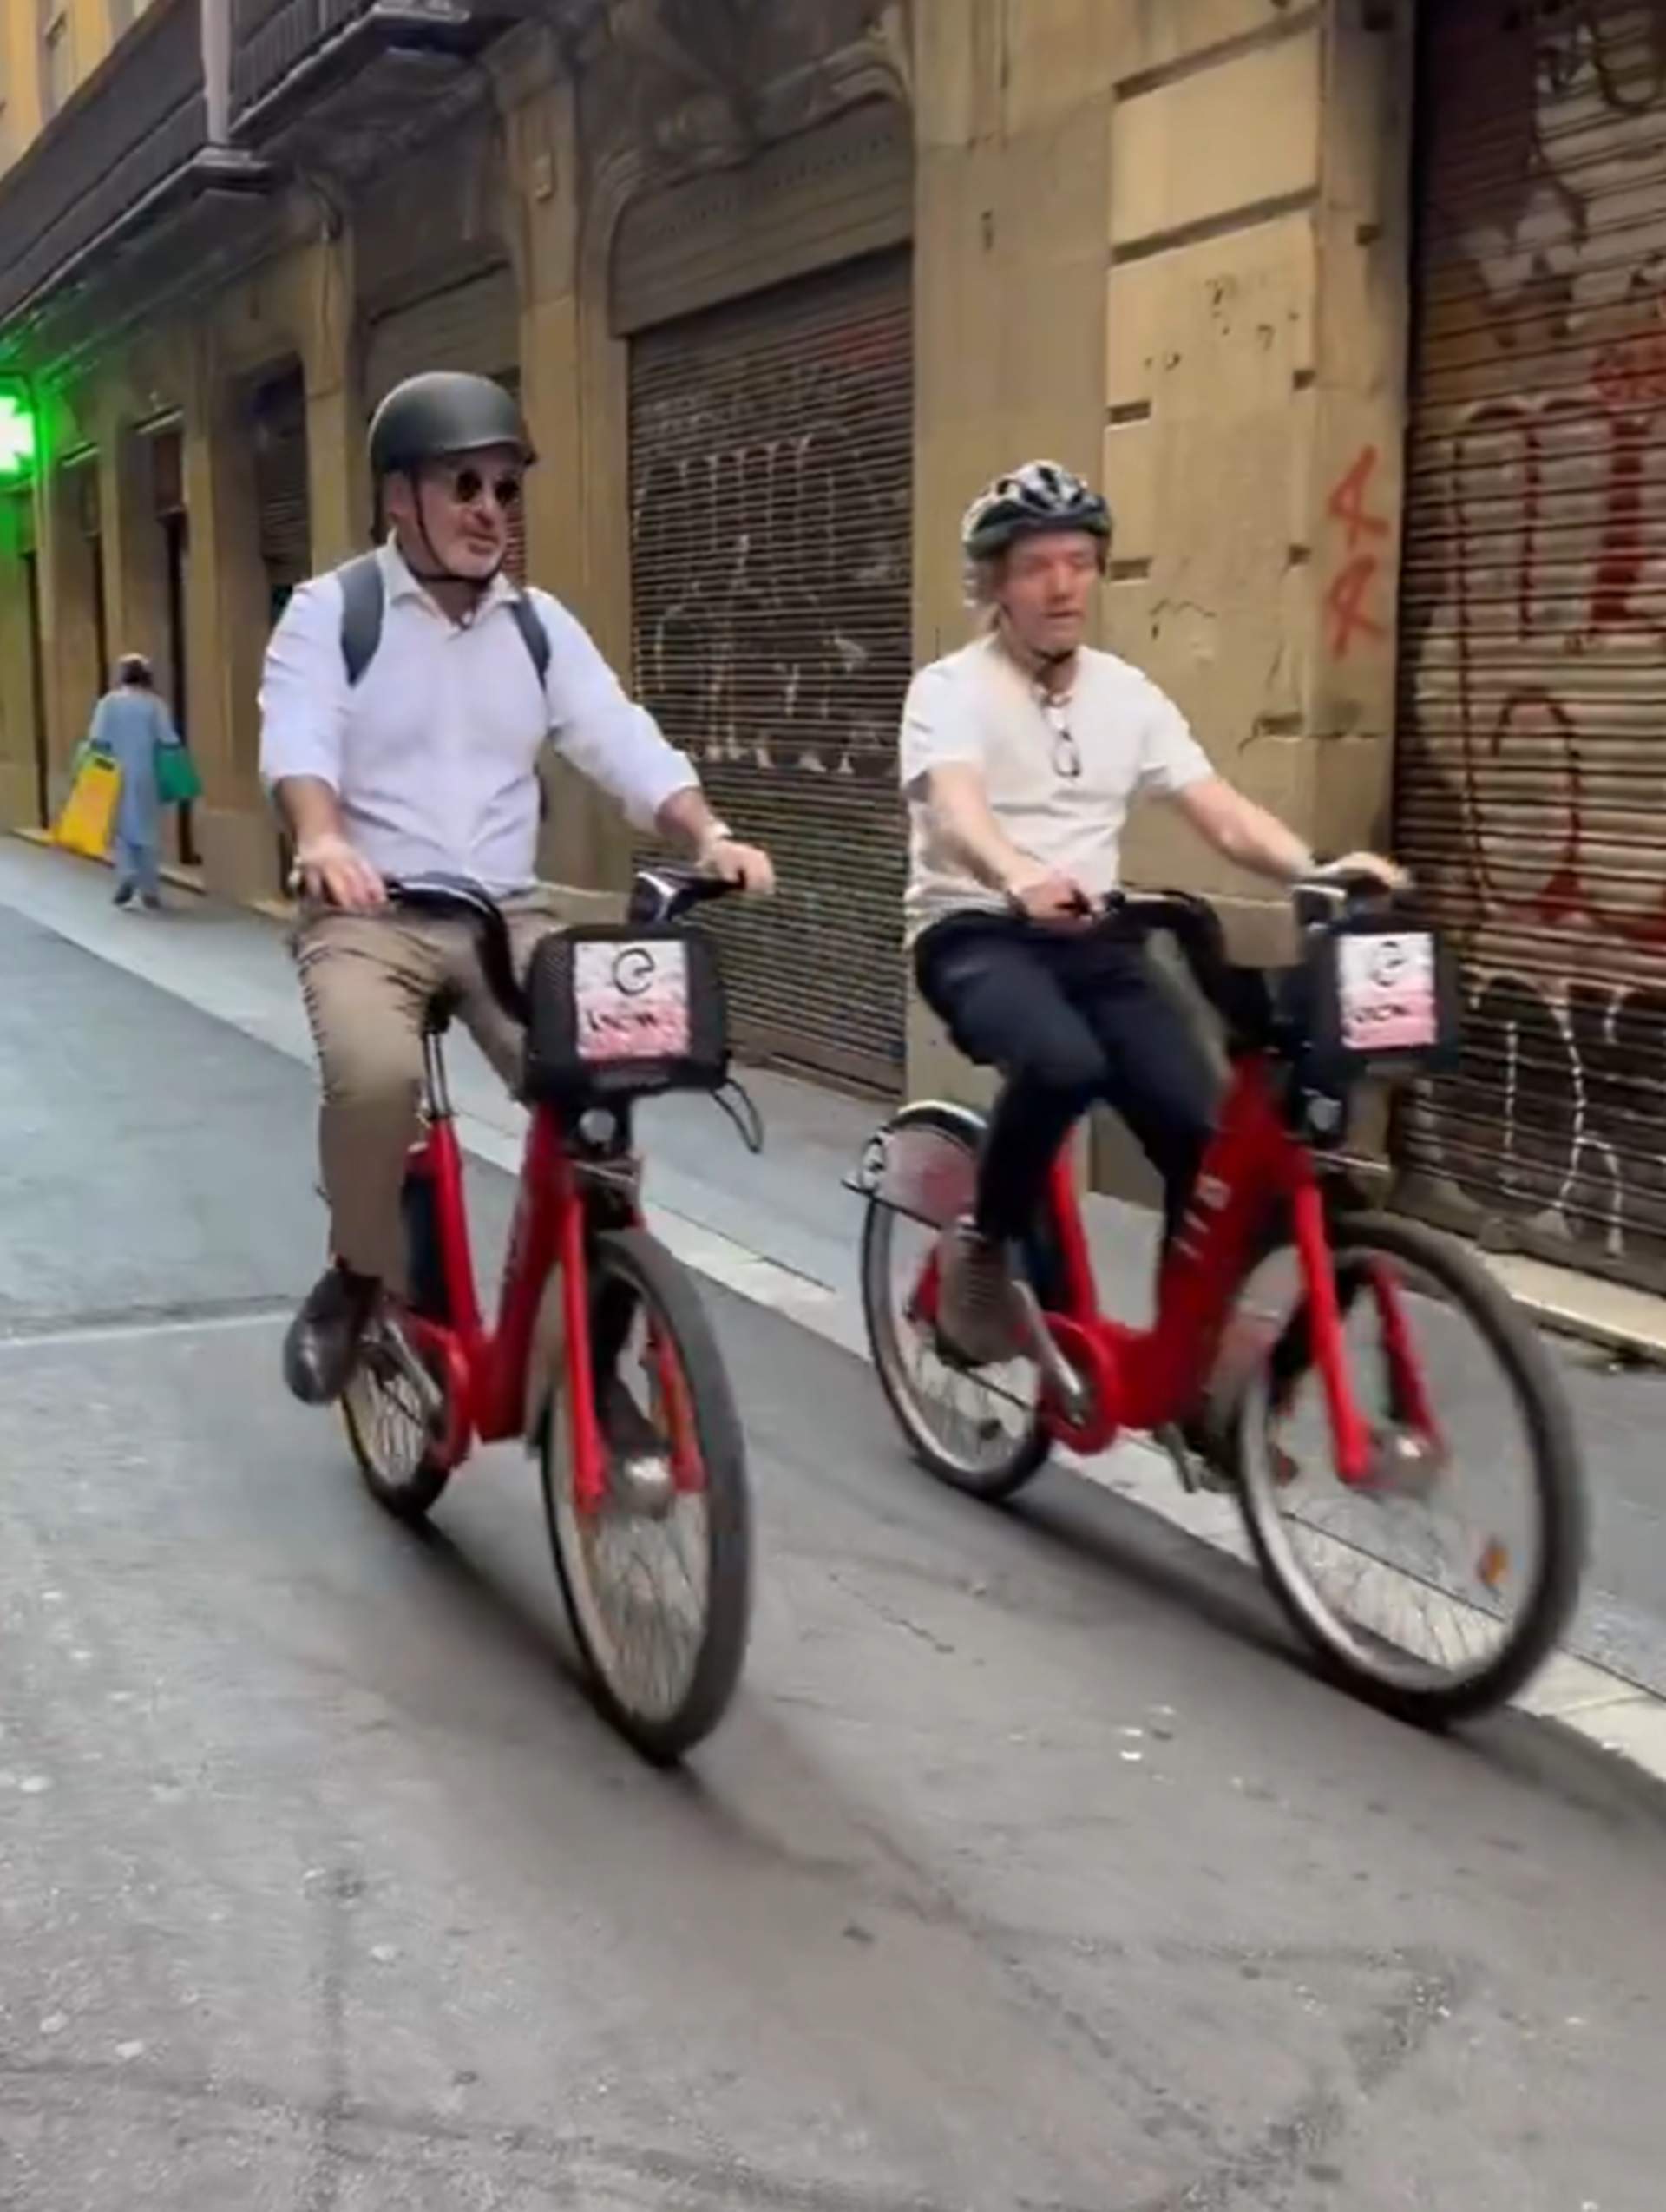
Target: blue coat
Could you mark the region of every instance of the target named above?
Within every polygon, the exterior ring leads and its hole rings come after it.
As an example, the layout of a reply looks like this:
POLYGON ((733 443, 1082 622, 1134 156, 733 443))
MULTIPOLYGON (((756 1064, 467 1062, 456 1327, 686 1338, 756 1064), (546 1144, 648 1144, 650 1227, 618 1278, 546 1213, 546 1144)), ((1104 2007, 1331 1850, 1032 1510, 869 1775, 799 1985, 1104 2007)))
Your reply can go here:
POLYGON ((102 698, 95 710, 88 738, 94 749, 113 757, 121 771, 121 791, 113 835, 133 846, 151 847, 160 843, 160 812, 155 759, 160 747, 180 742, 167 709, 152 692, 124 686, 102 698))

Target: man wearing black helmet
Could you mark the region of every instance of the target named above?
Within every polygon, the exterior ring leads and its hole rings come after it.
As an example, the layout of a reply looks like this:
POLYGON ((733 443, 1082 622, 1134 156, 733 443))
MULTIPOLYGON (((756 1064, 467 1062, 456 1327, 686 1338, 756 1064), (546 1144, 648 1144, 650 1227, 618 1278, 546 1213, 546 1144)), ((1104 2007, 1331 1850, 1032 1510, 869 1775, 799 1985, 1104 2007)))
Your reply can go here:
MULTIPOLYGON (((966 1054, 1006 1074, 981 1161, 976 1212, 946 1241, 941 1321, 945 1336, 974 1364, 1009 1356, 1022 1329, 1007 1256, 1033 1220, 1051 1160, 1069 1127, 1096 1099, 1115 1106, 1164 1180, 1167 1228, 1178 1223, 1213 1122, 1216 1085, 1190 1021, 1132 949, 1081 925, 1091 907, 1117 886, 1121 830, 1131 804, 1146 796, 1171 800, 1215 849, 1239 865, 1289 884, 1317 865, 1303 840, 1217 776, 1173 702, 1132 666, 1083 643, 1093 593, 1106 565, 1112 522, 1105 500, 1059 465, 1035 461, 997 479, 973 502, 961 529, 970 598, 985 620, 977 640, 917 675, 904 709, 900 764, 912 823, 907 919, 921 992, 966 1054)), ((1355 854, 1341 863, 1400 880, 1391 863, 1355 854)))
POLYGON ((737 840, 704 800, 694 769, 626 694, 579 622, 549 595, 516 590, 502 572, 532 451, 515 402, 489 379, 444 371, 410 378, 383 401, 371 429, 371 464, 388 535, 379 549, 301 587, 291 600, 268 647, 262 686, 261 771, 292 839, 303 918, 295 948, 324 1080, 319 1143, 334 1258, 292 1325, 284 1355, 290 1388, 312 1404, 338 1396, 378 1296, 405 1290, 399 1193, 420 1099, 423 1013, 436 991, 454 989, 464 1020, 506 1080, 515 1079, 519 1040, 483 983, 471 936, 461 924, 384 912, 389 880, 438 873, 475 881, 503 903, 521 962, 557 919, 535 880, 540 752, 546 740, 618 800, 639 829, 667 837, 727 882, 763 895, 774 886, 768 857, 737 840))

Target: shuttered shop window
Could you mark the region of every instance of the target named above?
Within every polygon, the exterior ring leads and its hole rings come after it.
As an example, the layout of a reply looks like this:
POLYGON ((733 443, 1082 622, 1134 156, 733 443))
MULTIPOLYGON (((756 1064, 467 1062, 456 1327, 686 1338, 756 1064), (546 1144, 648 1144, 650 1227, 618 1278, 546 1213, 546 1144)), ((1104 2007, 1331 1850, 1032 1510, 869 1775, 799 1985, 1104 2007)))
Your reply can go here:
MULTIPOLYGON (((508 546, 504 563, 505 571, 514 582, 524 587, 528 581, 525 501, 514 509, 507 517, 508 546)), ((521 379, 517 370, 501 372, 498 380, 518 399, 520 396, 521 379)))
POLYGON ((1506 1216, 1528 1244, 1643 1278, 1666 1277, 1666 12, 1633 4, 1533 12, 1495 0, 1443 0, 1425 10, 1416 325, 1403 570, 1397 797, 1400 843, 1462 944, 1467 1007, 1465 1068, 1407 1116, 1403 1150, 1431 1200, 1460 1191, 1483 1213, 1506 1216))
POLYGON ((887 1093, 901 1083, 904 1016, 900 925, 905 838, 895 771, 898 719, 910 671, 911 311, 908 257, 892 253, 641 334, 633 343, 631 376, 633 561, 637 686, 668 733, 696 759, 713 804, 742 833, 771 846, 782 876, 782 896, 769 908, 717 909, 743 1049, 887 1093))
POLYGON ((507 266, 498 266, 377 317, 371 325, 366 355, 366 399, 372 410, 395 384, 410 376, 434 370, 453 370, 498 376, 519 365, 518 304, 513 273, 507 266))
POLYGON ((266 573, 272 620, 276 620, 292 590, 312 573, 305 388, 299 371, 266 384, 254 396, 254 468, 260 553, 266 573))

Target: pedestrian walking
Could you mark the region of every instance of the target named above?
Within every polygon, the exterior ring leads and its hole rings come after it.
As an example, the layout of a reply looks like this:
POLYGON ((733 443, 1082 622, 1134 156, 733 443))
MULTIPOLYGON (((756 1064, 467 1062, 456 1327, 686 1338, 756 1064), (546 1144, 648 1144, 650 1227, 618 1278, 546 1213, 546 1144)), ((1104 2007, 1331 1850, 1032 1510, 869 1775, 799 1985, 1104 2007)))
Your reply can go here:
POLYGON ((129 908, 136 896, 147 911, 161 910, 161 827, 162 797, 159 788, 158 756, 181 742, 167 707, 155 693, 150 663, 143 654, 124 654, 118 666, 115 687, 99 700, 88 733, 89 748, 113 759, 121 778, 111 846, 118 878, 113 900, 118 907, 129 908))

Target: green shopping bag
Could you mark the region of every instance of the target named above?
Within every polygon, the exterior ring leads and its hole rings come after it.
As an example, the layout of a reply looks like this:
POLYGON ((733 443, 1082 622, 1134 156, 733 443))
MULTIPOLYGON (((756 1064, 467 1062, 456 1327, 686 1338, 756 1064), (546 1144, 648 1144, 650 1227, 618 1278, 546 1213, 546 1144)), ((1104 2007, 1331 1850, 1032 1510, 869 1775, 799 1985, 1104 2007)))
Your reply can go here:
POLYGON ((168 745, 159 749, 156 763, 156 778, 159 799, 164 805, 184 805, 192 804, 202 796, 201 780, 187 749, 182 745, 168 745))

